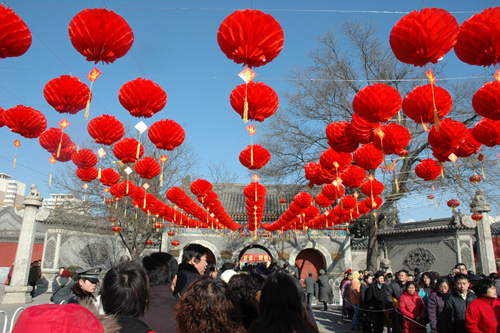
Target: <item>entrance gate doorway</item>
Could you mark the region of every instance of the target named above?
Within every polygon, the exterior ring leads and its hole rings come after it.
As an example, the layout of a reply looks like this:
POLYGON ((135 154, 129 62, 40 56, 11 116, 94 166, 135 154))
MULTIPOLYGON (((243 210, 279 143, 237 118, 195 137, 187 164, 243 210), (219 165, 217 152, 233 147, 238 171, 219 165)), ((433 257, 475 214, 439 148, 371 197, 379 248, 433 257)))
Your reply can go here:
POLYGON ((324 269, 326 272, 325 265, 325 260, 320 252, 314 249, 303 249, 297 256, 295 263, 296 267, 299 269, 301 282, 303 287, 305 287, 304 280, 308 275, 311 271, 316 280, 319 274, 319 270, 324 269))

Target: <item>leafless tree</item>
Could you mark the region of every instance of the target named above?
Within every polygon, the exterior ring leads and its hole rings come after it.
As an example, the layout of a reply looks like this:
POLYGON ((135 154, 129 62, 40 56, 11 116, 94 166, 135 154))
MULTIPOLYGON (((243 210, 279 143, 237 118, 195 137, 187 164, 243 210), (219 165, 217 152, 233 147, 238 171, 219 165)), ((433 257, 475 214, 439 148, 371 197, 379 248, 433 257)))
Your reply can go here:
POLYGON ((239 176, 235 173, 231 173, 227 165, 226 161, 217 161, 219 162, 210 161, 207 165, 209 176, 208 180, 209 178, 212 183, 232 183, 237 180, 239 176))

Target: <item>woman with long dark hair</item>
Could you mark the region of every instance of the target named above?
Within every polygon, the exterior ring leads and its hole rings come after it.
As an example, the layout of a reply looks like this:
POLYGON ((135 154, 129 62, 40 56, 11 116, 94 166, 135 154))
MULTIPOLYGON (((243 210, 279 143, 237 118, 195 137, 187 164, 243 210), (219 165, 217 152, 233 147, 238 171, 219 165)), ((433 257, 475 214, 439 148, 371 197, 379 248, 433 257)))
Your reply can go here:
POLYGON ((269 276, 263 285, 259 306, 260 317, 250 326, 248 332, 255 333, 267 332, 272 333, 288 333, 292 332, 299 333, 318 333, 318 329, 311 322, 308 318, 306 306, 306 299, 304 291, 293 277, 281 271, 277 271, 269 276))
POLYGON ((228 333, 232 332, 241 333, 245 332, 245 328, 239 321, 240 314, 237 307, 238 303, 236 297, 229 289, 226 283, 219 279, 214 279, 208 276, 203 276, 190 285, 182 295, 174 309, 177 325, 177 332, 183 332, 196 333, 200 332, 207 333, 228 333))

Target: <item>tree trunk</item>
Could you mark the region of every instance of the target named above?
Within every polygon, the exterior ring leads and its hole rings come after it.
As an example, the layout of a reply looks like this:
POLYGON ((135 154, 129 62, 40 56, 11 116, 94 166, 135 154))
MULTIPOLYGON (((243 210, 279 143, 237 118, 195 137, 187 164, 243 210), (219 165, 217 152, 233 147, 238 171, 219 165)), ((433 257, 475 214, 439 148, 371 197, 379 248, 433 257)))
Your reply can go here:
POLYGON ((369 236, 368 241, 367 258, 366 263, 367 261, 367 269, 376 272, 377 270, 378 244, 377 236, 378 230, 376 225, 378 220, 378 216, 376 216, 371 212, 369 220, 369 236))

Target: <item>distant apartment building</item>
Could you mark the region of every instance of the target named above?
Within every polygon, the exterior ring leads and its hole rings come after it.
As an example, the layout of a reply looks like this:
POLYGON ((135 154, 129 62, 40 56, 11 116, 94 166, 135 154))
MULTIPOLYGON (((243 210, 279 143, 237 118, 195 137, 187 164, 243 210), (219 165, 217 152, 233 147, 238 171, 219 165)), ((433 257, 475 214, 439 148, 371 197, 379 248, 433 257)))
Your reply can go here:
POLYGON ((0 206, 10 206, 19 208, 23 208, 23 202, 26 188, 26 184, 13 180, 11 176, 4 173, 0 173, 0 206))
POLYGON ((75 206, 81 202, 82 201, 75 196, 76 195, 70 194, 50 194, 51 198, 44 198, 42 205, 42 208, 50 209, 50 210, 54 209, 58 205, 75 206))

